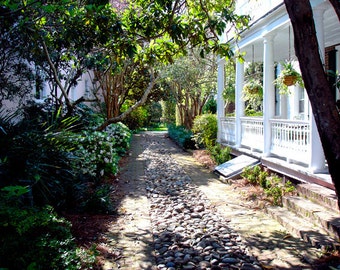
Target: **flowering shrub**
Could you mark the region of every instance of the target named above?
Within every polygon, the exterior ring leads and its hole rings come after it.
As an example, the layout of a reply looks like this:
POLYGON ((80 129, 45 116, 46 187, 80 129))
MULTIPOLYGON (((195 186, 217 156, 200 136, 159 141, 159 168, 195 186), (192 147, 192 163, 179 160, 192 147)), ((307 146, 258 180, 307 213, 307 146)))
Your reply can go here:
POLYGON ((73 164, 73 168, 77 169, 83 174, 87 174, 94 177, 112 173, 116 174, 118 170, 118 166, 119 156, 125 153, 130 144, 131 134, 129 130, 124 124, 119 123, 117 124, 112 124, 106 128, 106 130, 102 132, 98 131, 83 131, 80 133, 72 133, 68 132, 61 135, 62 138, 67 140, 66 144, 73 164))
POLYGON ((130 146, 131 136, 132 135, 130 130, 127 126, 120 122, 119 123, 113 124, 110 125, 106 127, 104 131, 112 138, 114 138, 115 143, 114 147, 116 148, 117 153, 121 155, 126 153, 127 149, 129 149, 130 146))
POLYGON ((72 166, 75 170, 79 170, 83 174, 87 174, 95 177, 104 175, 104 173, 117 173, 118 167, 118 155, 114 147, 114 138, 112 138, 103 132, 93 131, 83 131, 79 134, 73 133, 66 133, 62 134, 62 139, 66 139, 68 141, 66 145, 68 149, 71 149, 70 154, 70 158, 72 166))

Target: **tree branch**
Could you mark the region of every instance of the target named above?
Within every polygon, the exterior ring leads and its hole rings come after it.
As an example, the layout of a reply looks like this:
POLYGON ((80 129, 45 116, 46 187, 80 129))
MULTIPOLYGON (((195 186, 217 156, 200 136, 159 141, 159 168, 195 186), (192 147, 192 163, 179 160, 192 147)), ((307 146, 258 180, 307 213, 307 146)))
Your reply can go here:
POLYGON ((58 73, 50 57, 45 41, 42 38, 42 43, 45 54, 50 67, 52 70, 55 81, 59 87, 64 97, 68 108, 72 108, 72 105, 65 90, 58 77, 58 73))
POLYGON ((141 99, 132 106, 126 111, 117 117, 111 118, 106 121, 100 126, 96 129, 99 131, 103 130, 104 128, 113 123, 116 123, 123 120, 133 111, 137 108, 142 105, 146 102, 148 96, 152 90, 157 80, 155 77, 153 69, 151 69, 150 76, 150 81, 148 86, 143 95, 141 99))

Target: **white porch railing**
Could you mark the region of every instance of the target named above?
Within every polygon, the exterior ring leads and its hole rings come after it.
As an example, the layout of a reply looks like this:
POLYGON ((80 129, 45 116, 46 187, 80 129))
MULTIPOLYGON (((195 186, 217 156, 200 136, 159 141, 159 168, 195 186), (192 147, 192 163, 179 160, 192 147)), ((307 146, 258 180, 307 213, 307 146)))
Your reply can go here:
POLYGON ((263 151, 263 120, 262 118, 254 117, 241 117, 241 145, 248 147, 253 150, 263 151))
POLYGON ((221 131, 221 142, 230 145, 235 145, 236 141, 235 129, 236 129, 235 121, 235 117, 229 117, 225 118, 220 118, 222 130, 221 131))
POLYGON ((308 122, 300 121, 274 120, 271 120, 271 153, 272 153, 278 156, 286 158, 288 161, 293 160, 305 163, 308 163, 309 157, 310 133, 310 126, 308 122))
MULTIPOLYGON (((271 144, 270 153, 279 157, 285 159, 289 162, 293 161, 308 164, 310 152, 309 150, 310 146, 310 127, 308 122, 276 119, 270 120, 271 136, 271 144)), ((252 117, 241 117, 241 145, 252 150, 263 152, 264 143, 263 132, 264 127, 262 118, 252 117)), ((222 138, 222 142, 232 146, 236 143, 235 130, 236 126, 234 117, 227 117, 221 119, 222 132, 221 130, 222 138)))

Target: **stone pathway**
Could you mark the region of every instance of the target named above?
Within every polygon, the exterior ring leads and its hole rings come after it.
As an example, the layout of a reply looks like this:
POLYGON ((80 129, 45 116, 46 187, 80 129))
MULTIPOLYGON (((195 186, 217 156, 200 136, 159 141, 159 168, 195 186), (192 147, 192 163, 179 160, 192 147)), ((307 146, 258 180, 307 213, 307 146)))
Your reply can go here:
POLYGON ((112 262, 108 261, 103 269, 159 269, 163 270, 186 269, 311 269, 306 261, 311 261, 317 252, 298 239, 288 237, 283 227, 268 217, 260 211, 256 211, 243 206, 239 195, 233 190, 228 189, 229 185, 221 183, 216 176, 208 172, 194 162, 191 156, 180 149, 174 144, 162 133, 142 133, 134 136, 133 147, 129 162, 122 172, 121 178, 126 195, 122 201, 119 210, 121 216, 111 228, 108 237, 112 237, 112 245, 122 251, 123 256, 120 260, 112 262))

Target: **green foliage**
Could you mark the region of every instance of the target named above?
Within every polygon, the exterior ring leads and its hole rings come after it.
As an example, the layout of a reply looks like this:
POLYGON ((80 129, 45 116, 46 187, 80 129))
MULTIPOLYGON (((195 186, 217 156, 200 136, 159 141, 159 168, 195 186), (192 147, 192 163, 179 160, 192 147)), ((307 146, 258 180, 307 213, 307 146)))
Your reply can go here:
POLYGON ((22 203, 24 196, 28 190, 25 186, 8 186, 0 190, 0 233, 2 236, 0 242, 0 266, 11 269, 79 269, 88 267, 89 269, 94 262, 94 256, 90 256, 86 251, 82 251, 82 260, 77 249, 74 240, 71 234, 71 224, 64 219, 57 216, 57 215, 49 205, 41 208, 33 207, 25 207, 22 203))
MULTIPOLYGON (((146 107, 144 106, 140 106, 129 114, 123 121, 124 124, 130 128, 128 129, 135 130, 136 130, 143 127, 147 124, 149 116, 149 113, 146 107)), ((122 110, 125 111, 132 105, 131 101, 127 101, 125 105, 123 106, 122 110)))
MULTIPOLYGON (((24 63, 34 61, 34 66, 45 72, 43 76, 53 85, 53 89, 62 93, 60 98, 55 96, 55 105, 66 104, 68 114, 71 114, 76 102, 71 100, 68 95, 72 88, 86 71, 97 69, 103 71, 111 67, 114 73, 125 68, 125 60, 130 59, 134 63, 140 63, 142 67, 147 69, 174 62, 175 58, 188 53, 188 47, 194 47, 199 48, 199 55, 203 57, 211 53, 230 57, 234 54, 229 44, 220 42, 219 36, 228 31, 239 32, 246 28, 249 21, 249 16, 240 16, 235 13, 235 1, 219 2, 201 2, 194 4, 188 0, 178 5, 173 1, 162 1, 142 0, 102 5, 108 1, 103 0, 75 1, 37 1, 31 0, 23 1, 9 0, 3 2, 2 7, 1 25, 5 26, 4 34, 11 33, 14 29, 12 44, 17 46, 6 46, 15 50, 12 55, 16 56, 19 49, 24 63), (59 81, 65 82, 63 86, 59 81)), ((121 94, 119 98, 124 98, 125 94, 121 94)), ((142 73, 140 77, 148 76, 142 73)), ((133 91, 139 91, 136 87, 133 91)))
POLYGON ((210 154, 212 158, 218 165, 228 161, 231 159, 230 155, 231 149, 228 147, 222 147, 221 145, 217 144, 214 146, 208 147, 209 154, 210 154))
MULTIPOLYGON (((208 55, 203 59, 198 55, 198 51, 192 50, 189 54, 176 59, 176 61, 170 65, 166 66, 160 73, 160 77, 162 78, 162 82, 171 90, 171 93, 176 102, 178 116, 176 120, 177 125, 182 125, 189 129, 192 125, 193 119, 202 111, 206 101, 216 93, 216 70, 217 70, 215 58, 214 54, 208 55)), ((213 105, 213 100, 206 106, 213 105)), ((214 111, 213 107, 207 109, 210 109, 214 111)))
POLYGON ((130 147, 131 138, 132 134, 130 130, 127 126, 120 122, 113 124, 107 126, 104 130, 105 133, 107 133, 114 143, 114 148, 117 153, 121 156, 125 154, 126 152, 130 147))
POLYGON ((193 140, 193 136, 191 131, 182 126, 177 126, 172 124, 168 126, 168 131, 169 137, 177 143, 177 144, 185 149, 195 149, 195 143, 193 140))
POLYGON ((176 122, 176 116, 175 118, 176 112, 176 103, 174 99, 173 98, 169 98, 169 99, 161 101, 162 109, 162 117, 163 119, 166 124, 172 124, 176 122))
POLYGON ((194 135, 194 139, 197 145, 200 146, 207 147, 207 148, 215 145, 217 137, 217 119, 216 115, 212 114, 202 114, 204 115, 197 116, 194 120, 194 122, 192 130, 194 135))
POLYGON ((52 133, 46 133, 34 130, 19 133, 10 139, 10 146, 7 152, 2 154, 7 156, 7 161, 1 169, 8 172, 3 179, 1 185, 10 185, 23 183, 31 186, 35 203, 39 205, 50 204, 58 208, 63 206, 69 199, 69 195, 67 191, 71 189, 76 176, 70 164, 69 154, 65 151, 58 150, 59 144, 52 133))
POLYGON ((251 117, 263 116, 263 111, 259 111, 252 109, 248 107, 247 107, 245 111, 245 115, 251 117))
POLYGON ((88 250, 77 248, 70 230, 70 223, 56 215, 54 208, 60 212, 68 210, 74 210, 98 213, 110 213, 114 211, 112 204, 112 189, 110 185, 103 184, 102 174, 116 173, 118 169, 118 158, 125 153, 130 144, 131 133, 127 127, 121 123, 109 125, 104 132, 85 130, 80 132, 75 128, 75 123, 87 123, 91 126, 91 111, 81 110, 80 116, 63 118, 60 113, 50 113, 48 108, 44 108, 43 112, 37 107, 32 108, 30 117, 11 125, 9 115, 1 115, 0 120, 1 125, 0 134, 0 175, 1 179, 0 204, 0 233, 2 237, 0 241, 0 266, 12 269, 90 269, 95 261, 96 253, 93 248, 88 250), (82 117, 87 118, 84 122, 82 117))
POLYGON ((286 194, 294 191, 295 189, 294 185, 289 181, 283 182, 283 180, 275 174, 269 174, 266 170, 262 170, 260 166, 257 165, 253 167, 245 167, 241 175, 244 178, 248 180, 251 184, 256 185, 260 185, 263 189, 266 196, 272 198, 272 203, 275 205, 282 205, 282 196, 286 194))
POLYGON ((246 104, 246 112, 253 111, 256 113, 262 112, 263 92, 262 86, 263 74, 263 63, 254 62, 249 64, 245 71, 245 79, 246 83, 244 85, 242 95, 243 93, 243 99, 246 104))
POLYGON ((101 184, 103 185, 99 185, 92 187, 94 188, 89 188, 84 191, 87 193, 83 193, 83 198, 80 203, 80 208, 81 210, 86 212, 87 213, 92 213, 96 214, 100 213, 107 214, 112 214, 114 211, 113 202, 111 196, 113 189, 111 185, 105 184, 101 184))
POLYGON ((34 112, 31 116, 37 119, 24 119, 24 123, 19 122, 13 127, 8 127, 5 116, 2 126, 8 131, 0 132, 0 144, 2 151, 0 155, 0 166, 1 186, 22 184, 29 185, 32 190, 32 195, 26 204, 41 205, 49 204, 59 211, 67 207, 81 209, 85 206, 81 203, 88 200, 86 196, 91 197, 95 190, 102 187, 101 176, 118 173, 118 161, 121 155, 124 155, 130 144, 131 134, 128 128, 120 123, 110 125, 102 132, 86 130, 75 132, 68 128, 71 121, 64 121, 57 117, 41 117, 42 113, 34 112))
POLYGON ((225 70, 225 76, 226 80, 225 84, 225 88, 222 94, 226 104, 226 107, 230 106, 231 104, 235 103, 235 73, 236 75, 235 68, 235 61, 232 59, 228 59, 228 61, 226 61, 225 70))
POLYGON ((148 109, 149 115, 147 125, 147 126, 151 127, 152 126, 156 126, 161 124, 162 110, 162 105, 158 102, 153 102, 153 103, 147 106, 147 111, 148 109))
POLYGON ((204 105, 202 110, 203 114, 211 113, 212 114, 216 114, 217 108, 217 104, 215 99, 214 98, 210 98, 205 104, 206 105, 204 105))
POLYGON ((116 174, 118 170, 118 155, 114 148, 115 142, 115 138, 112 138, 103 132, 95 131, 83 131, 80 133, 74 133, 64 132, 59 134, 56 138, 58 140, 63 144, 60 149, 66 152, 67 150, 70 154, 70 159, 73 170, 79 170, 81 174, 88 175, 95 177, 99 177, 111 173, 116 174))
POLYGON ((294 78, 292 82, 293 85, 298 85, 303 88, 304 87, 304 83, 301 74, 294 69, 292 62, 286 61, 288 62, 281 63, 283 68, 280 73, 278 77, 274 80, 274 84, 277 86, 280 91, 279 92, 281 95, 286 94, 290 94, 290 93, 288 86, 290 86, 286 84, 285 79, 288 76, 293 76, 294 78))

